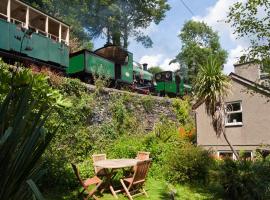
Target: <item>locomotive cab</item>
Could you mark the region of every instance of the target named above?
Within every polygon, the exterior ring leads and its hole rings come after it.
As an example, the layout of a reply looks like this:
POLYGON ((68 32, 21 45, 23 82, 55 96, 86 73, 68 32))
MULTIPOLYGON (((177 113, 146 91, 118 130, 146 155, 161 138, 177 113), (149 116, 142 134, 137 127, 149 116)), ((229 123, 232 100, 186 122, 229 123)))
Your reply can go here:
POLYGON ((97 55, 107 59, 113 62, 114 62, 114 79, 116 83, 124 83, 131 84, 133 81, 133 72, 132 74, 133 66, 133 54, 124 49, 119 46, 111 45, 112 44, 108 44, 103 47, 99 49, 97 49, 94 53, 97 55))
POLYGON ((155 80, 157 84, 156 86, 156 90, 159 95, 164 96, 166 95, 171 96, 183 96, 185 95, 187 90, 190 90, 190 86, 184 84, 184 80, 181 76, 179 69, 178 71, 174 72, 170 71, 166 71, 158 73, 155 74, 155 80))

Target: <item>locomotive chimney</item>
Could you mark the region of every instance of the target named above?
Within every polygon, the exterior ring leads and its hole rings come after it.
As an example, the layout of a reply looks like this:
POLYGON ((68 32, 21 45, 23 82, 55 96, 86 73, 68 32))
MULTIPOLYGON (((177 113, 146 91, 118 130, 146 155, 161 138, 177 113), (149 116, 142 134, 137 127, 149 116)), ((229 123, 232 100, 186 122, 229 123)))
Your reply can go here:
POLYGON ((147 69, 148 64, 146 63, 142 64, 143 66, 143 70, 147 71, 148 67, 147 69))

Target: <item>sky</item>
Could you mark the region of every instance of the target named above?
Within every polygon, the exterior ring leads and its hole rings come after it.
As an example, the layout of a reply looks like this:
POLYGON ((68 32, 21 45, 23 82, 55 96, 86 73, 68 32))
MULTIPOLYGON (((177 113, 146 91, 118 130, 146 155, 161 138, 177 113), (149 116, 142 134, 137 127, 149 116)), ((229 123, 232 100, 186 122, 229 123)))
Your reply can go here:
MULTIPOLYGON (((228 57, 227 62, 224 67, 224 72, 227 74, 234 71, 233 65, 241 55, 241 54, 248 46, 248 40, 244 39, 237 39, 236 35, 233 34, 233 30, 229 24, 225 23, 226 17, 228 12, 229 6, 238 1, 246 1, 244 0, 184 0, 193 13, 189 12, 187 8, 185 8, 181 0, 167 0, 171 7, 171 9, 166 13, 166 17, 158 25, 152 24, 144 31, 150 36, 153 41, 153 45, 152 48, 145 48, 139 43, 131 39, 128 50, 133 53, 134 60, 140 63, 148 63, 148 67, 159 66, 164 70, 175 70, 179 68, 179 64, 173 64, 169 65, 169 62, 181 51, 181 42, 178 36, 185 22, 191 19, 198 21, 203 21, 213 28, 219 35, 222 48, 228 52, 228 57)), ((96 39, 94 42, 94 48, 101 48, 105 43, 105 39, 96 39)))

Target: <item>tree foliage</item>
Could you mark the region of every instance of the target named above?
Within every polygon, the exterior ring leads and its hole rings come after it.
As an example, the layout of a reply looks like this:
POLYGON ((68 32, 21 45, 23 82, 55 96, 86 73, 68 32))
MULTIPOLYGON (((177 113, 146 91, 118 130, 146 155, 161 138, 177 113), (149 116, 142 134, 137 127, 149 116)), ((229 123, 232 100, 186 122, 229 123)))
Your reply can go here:
POLYGON ((240 39, 244 37, 250 39, 250 46, 247 50, 248 53, 245 56, 243 62, 258 59, 263 61, 267 70, 270 70, 269 63, 270 58, 269 56, 270 48, 269 44, 270 40, 270 26, 269 28, 270 20, 269 10, 270 6, 270 0, 250 0, 243 2, 238 2, 232 5, 230 8, 227 21, 234 29, 234 33, 237 34, 240 39))
POLYGON ((155 74, 163 71, 159 66, 154 66, 156 67, 152 67, 148 69, 148 72, 153 73, 151 74, 155 74))
POLYGON ((106 35, 108 44, 110 42, 117 45, 121 45, 126 49, 128 45, 128 39, 133 36, 137 41, 142 43, 146 47, 152 47, 152 41, 149 36, 148 36, 143 33, 143 29, 147 28, 153 23, 158 24, 165 16, 165 12, 170 9, 168 3, 167 5, 167 0, 143 0, 139 1, 123 0, 105 0, 101 1, 95 0, 85 0, 85 5, 88 12, 82 16, 84 26, 93 38, 98 37, 104 34, 106 35))
POLYGON ((223 75, 221 63, 216 60, 215 58, 211 57, 209 57, 206 64, 200 66, 196 80, 196 84, 194 86, 194 91, 195 95, 198 100, 204 100, 206 104, 208 113, 211 115, 214 115, 217 106, 222 102, 224 102, 224 99, 227 95, 230 88, 229 78, 224 74, 223 75))
POLYGON ((226 141, 237 158, 239 158, 238 154, 233 147, 227 137, 225 128, 226 108, 225 101, 225 97, 229 94, 230 90, 230 81, 228 77, 222 72, 222 67, 220 63, 215 57, 209 56, 206 64, 200 66, 198 74, 196 78, 196 82, 194 88, 194 90, 197 101, 203 101, 205 104, 207 113, 212 119, 212 124, 217 136, 223 135, 226 141))
POLYGON ((182 68, 188 68, 188 74, 192 82, 193 82, 198 72, 199 66, 207 64, 208 55, 213 55, 218 61, 222 66, 225 62, 227 57, 227 52, 221 48, 221 46, 219 42, 219 38, 218 33, 213 31, 211 27, 209 27, 206 23, 202 22, 198 22, 191 20, 186 22, 183 27, 179 36, 182 42, 182 47, 181 52, 177 55, 175 60, 172 62, 179 62, 182 68))

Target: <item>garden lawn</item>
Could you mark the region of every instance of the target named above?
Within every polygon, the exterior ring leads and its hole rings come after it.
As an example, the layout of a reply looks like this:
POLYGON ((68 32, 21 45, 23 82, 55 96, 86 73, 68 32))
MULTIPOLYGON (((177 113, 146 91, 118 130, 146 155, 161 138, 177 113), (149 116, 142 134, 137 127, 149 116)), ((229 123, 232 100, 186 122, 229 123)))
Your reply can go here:
MULTIPOLYGON (((204 188, 192 186, 177 185, 174 189, 163 181, 150 178, 147 182, 145 187, 147 192, 149 196, 149 199, 144 196, 135 197, 134 199, 137 200, 142 200, 146 199, 153 200, 165 200, 170 199, 169 196, 170 190, 175 190, 176 192, 176 199, 183 200, 210 200, 215 199, 215 200, 219 199, 215 196, 215 194, 211 192, 204 188)), ((78 198, 77 199, 78 190, 76 191, 50 192, 45 196, 47 200, 77 200, 78 198)), ((108 193, 107 193, 102 197, 100 197, 100 200, 112 200, 114 199, 112 195, 108 193)), ((128 198, 123 196, 122 194, 118 194, 119 200, 127 200, 128 198)))

